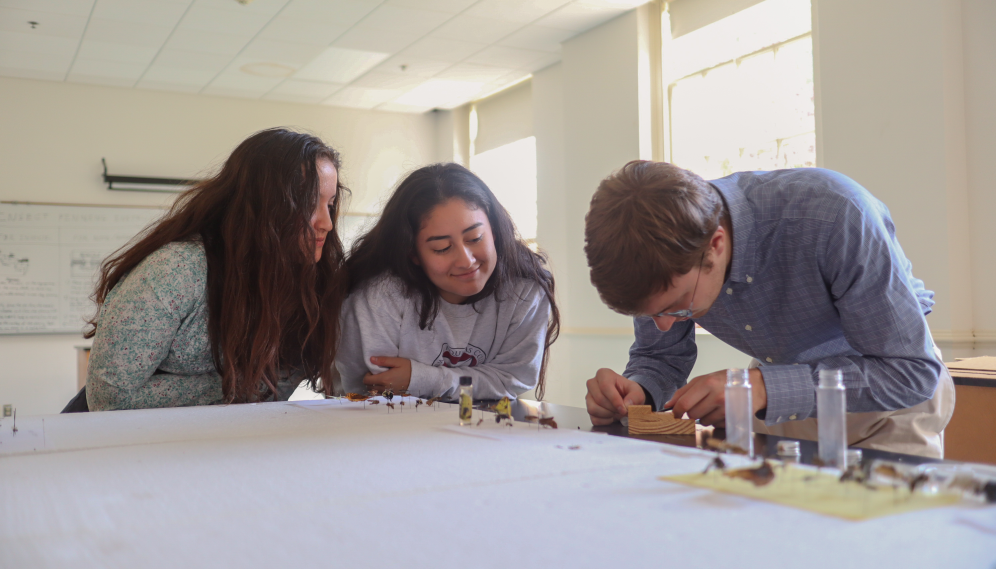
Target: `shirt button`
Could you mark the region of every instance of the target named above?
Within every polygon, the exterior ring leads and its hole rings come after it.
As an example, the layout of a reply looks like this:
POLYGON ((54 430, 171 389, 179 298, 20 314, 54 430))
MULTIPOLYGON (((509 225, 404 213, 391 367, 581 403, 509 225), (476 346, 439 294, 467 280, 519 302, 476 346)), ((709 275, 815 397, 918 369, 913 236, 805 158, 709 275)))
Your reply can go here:
POLYGON ((789 418, 791 420, 795 420, 797 419, 797 415, 796 414, 792 414, 789 418))
POLYGON ((751 281, 753 280, 751 276, 747 276, 746 281, 749 283, 753 282, 751 281))
POLYGON ((767 357, 766 360, 767 362, 772 363, 773 361, 771 357, 767 357))
POLYGON ((732 295, 733 293, 733 292, 732 288, 728 288, 726 291, 726 292, 728 295, 732 295))
POLYGON ((745 328, 745 330, 750 331, 752 330, 752 327, 750 325, 746 325, 745 328))

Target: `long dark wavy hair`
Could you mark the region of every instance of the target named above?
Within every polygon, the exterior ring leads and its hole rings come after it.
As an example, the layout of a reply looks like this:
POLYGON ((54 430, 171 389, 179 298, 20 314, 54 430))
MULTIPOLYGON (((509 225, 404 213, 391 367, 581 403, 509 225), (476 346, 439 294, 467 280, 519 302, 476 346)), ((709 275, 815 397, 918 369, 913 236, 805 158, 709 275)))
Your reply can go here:
POLYGON ((467 299, 471 304, 492 295, 500 302, 506 289, 513 287, 513 280, 522 278, 534 281, 542 288, 551 305, 551 318, 547 328, 542 364, 535 394, 537 399, 542 399, 545 391, 545 377, 550 347, 559 335, 560 318, 554 295, 554 278, 546 266, 547 257, 531 250, 518 235, 511 217, 484 182, 469 170, 453 162, 427 166, 414 171, 401 182, 387 203, 379 220, 373 228, 354 243, 347 261, 351 291, 370 279, 388 273, 400 279, 408 296, 417 298, 421 330, 429 327, 438 314, 440 300, 439 291, 426 274, 413 260, 416 253, 416 238, 428 214, 437 206, 455 197, 486 212, 493 234, 496 258, 494 271, 481 292, 467 299))
MULTIPOLYGON (((339 313, 347 291, 343 247, 336 230, 329 231, 321 258, 316 264, 313 249, 306 248, 316 237, 310 221, 319 203, 318 160, 329 159, 339 173, 341 162, 339 153, 315 136, 276 127, 253 134, 235 149, 218 174, 182 193, 164 216, 103 262, 93 299, 99 307, 84 335, 88 338, 95 336, 100 309, 112 288, 149 255, 170 242, 203 242, 207 263, 208 334, 214 363, 221 376, 224 396, 228 402, 253 402, 277 397, 276 384, 282 372, 301 371, 313 390, 330 392, 339 333, 339 313)), ((330 215, 337 227, 340 207, 349 191, 340 177, 330 215)))

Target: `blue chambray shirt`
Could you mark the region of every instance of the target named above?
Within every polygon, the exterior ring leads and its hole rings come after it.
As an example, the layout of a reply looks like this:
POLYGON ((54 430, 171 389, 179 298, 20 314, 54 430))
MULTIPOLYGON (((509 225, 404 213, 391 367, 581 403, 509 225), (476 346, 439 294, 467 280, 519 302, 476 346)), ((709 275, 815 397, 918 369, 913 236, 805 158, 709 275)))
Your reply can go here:
MULTIPOLYGON (((816 388, 820 369, 842 368, 847 394, 847 412, 887 411, 911 407, 932 397, 942 369, 935 356, 925 317, 934 305, 933 293, 911 274, 911 264, 902 251, 887 207, 857 183, 842 174, 823 169, 798 169, 767 172, 743 172, 710 182, 724 197, 733 223, 733 251, 729 277, 708 313, 695 321, 722 341, 759 360, 767 392, 766 424, 816 417, 816 388)), ((634 318, 636 337, 624 375, 644 386, 658 407, 686 382, 697 355, 693 321, 676 322, 668 332, 659 331, 650 317, 634 318)))

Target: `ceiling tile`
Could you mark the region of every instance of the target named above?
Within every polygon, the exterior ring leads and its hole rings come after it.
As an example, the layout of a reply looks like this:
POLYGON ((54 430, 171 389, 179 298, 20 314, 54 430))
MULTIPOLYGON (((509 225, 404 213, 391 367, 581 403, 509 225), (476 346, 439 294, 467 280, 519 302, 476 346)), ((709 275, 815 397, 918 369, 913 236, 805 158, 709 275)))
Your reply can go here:
POLYGON ((142 80, 135 85, 136 88, 163 91, 187 93, 198 93, 201 89, 203 85, 182 84, 147 80, 142 80))
MULTIPOLYGON (((0 76, 45 80, 62 81, 65 75, 65 70, 57 71, 48 71, 35 69, 8 67, 0 65, 0 76)), ((2 60, 3 56, 0 56, 0 60, 2 60)))
POLYGON ((133 83, 138 80, 146 69, 147 65, 143 63, 130 63, 115 61, 99 60, 95 60, 77 57, 70 71, 70 75, 75 74, 98 77, 108 77, 124 79, 130 79, 133 83))
POLYGON ((89 40, 85 40, 79 45, 78 57, 89 59, 149 65, 158 51, 155 47, 132 46, 113 43, 89 40))
POLYGON ((466 15, 470 15, 522 23, 530 23, 538 19, 568 3, 571 0, 482 0, 466 11, 466 15))
POLYGON ((573 31, 541 26, 530 25, 523 28, 497 43, 503 46, 555 53, 559 53, 561 49, 561 43, 574 35, 573 31))
POLYGON ((345 86, 344 84, 338 83, 311 81, 306 81, 295 79, 286 79, 272 90, 270 94, 313 96, 319 97, 323 99, 328 97, 345 86))
POLYGON ((175 26, 189 6, 185 3, 176 3, 151 0, 100 0, 94 7, 92 17, 103 19, 160 26, 175 26))
POLYGON ((165 44, 165 48, 194 52, 233 56, 240 52, 252 38, 252 34, 221 34, 192 30, 176 29, 165 44))
POLYGON ((0 52, 22 52, 67 57, 72 58, 75 54, 78 44, 78 40, 52 36, 43 36, 25 33, 9 32, 0 32, 0 52))
POLYGON ((294 79, 341 83, 348 83, 382 62, 388 57, 388 53, 384 53, 347 49, 333 46, 325 49, 321 54, 295 73, 294 79))
POLYGON ((165 42, 173 28, 172 26, 158 26, 101 19, 97 18, 91 18, 88 24, 84 39, 131 45, 153 47, 159 47, 165 42))
POLYGON ((475 95, 479 94, 484 84, 480 82, 469 82, 438 79, 430 79, 418 87, 407 92, 393 100, 394 103, 415 106, 425 106, 435 108, 450 108, 466 102, 473 99, 475 95))
POLYGON ((208 54, 175 49, 163 49, 155 59, 154 65, 180 69, 199 70, 216 74, 220 72, 231 62, 232 58, 228 55, 208 54))
POLYGON ((283 18, 321 23, 336 27, 347 28, 353 26, 376 8, 379 2, 367 2, 351 0, 294 0, 281 11, 277 18, 283 18))
POLYGON ((195 86, 199 89, 209 83, 219 74, 221 70, 203 69, 165 65, 157 61, 146 70, 139 85, 146 82, 151 82, 178 85, 195 86))
POLYGON ((371 71, 362 76, 351 83, 352 86, 385 89, 389 89, 408 90, 415 87, 425 81, 425 78, 410 75, 389 73, 379 73, 375 71, 371 71))
POLYGON ((366 28, 421 35, 428 33, 454 16, 448 13, 405 7, 382 5, 366 17, 360 25, 366 28))
POLYGON ((557 10, 535 22, 536 25, 558 28, 578 32, 584 31, 615 17, 627 11, 626 9, 574 2, 557 10))
POLYGON ((399 54, 386 60, 372 70, 382 73, 391 73, 421 77, 431 77, 443 71, 454 64, 449 62, 420 58, 408 55, 399 54))
POLYGON ((444 79, 467 82, 474 82, 484 84, 500 79, 515 71, 514 69, 467 63, 462 63, 456 65, 437 76, 440 79, 444 79))
POLYGON ((420 40, 403 51, 400 55, 405 56, 411 56, 442 61, 457 62, 485 48, 487 44, 440 38, 430 35, 420 40))
POLYGON ((360 24, 352 28, 334 42, 335 46, 352 49, 377 52, 394 53, 404 48, 419 39, 420 34, 373 29, 360 24))
POLYGON ((477 2, 479 0, 387 0, 385 4, 391 6, 398 6, 431 10, 453 14, 460 13, 477 2))
POLYGON ((326 47, 345 32, 351 26, 336 26, 321 22, 277 17, 261 31, 257 38, 309 44, 326 47))
POLYGON ((320 103, 344 86, 340 84, 303 81, 288 79, 265 95, 262 99, 301 103, 316 104, 320 103))
POLYGON ((257 1, 251 0, 246 4, 233 0, 195 0, 197 5, 205 8, 233 13, 244 14, 249 14, 270 18, 282 10, 289 0, 261 0, 257 1))
POLYGON ((69 55, 5 50, 0 50, 0 67, 20 69, 27 69, 43 73, 54 72, 64 75, 68 70, 72 62, 73 55, 69 55))
POLYGON ((260 61, 270 61, 288 64, 296 68, 302 67, 323 52, 324 47, 310 44, 294 43, 265 39, 255 39, 239 54, 240 59, 245 58, 260 61))
POLYGON ((436 107, 428 106, 420 106, 408 105, 391 102, 387 102, 376 107, 376 110, 392 112, 397 112, 419 114, 433 110, 436 107))
POLYGON ((556 63, 560 62, 562 58, 561 54, 557 53, 558 54, 549 54, 534 61, 529 65, 522 68, 531 72, 540 70, 556 63))
POLYGON ((381 104, 392 100, 402 94, 400 91, 388 89, 376 89, 347 86, 337 92, 325 100, 323 104, 334 106, 350 107, 355 108, 371 109, 381 104))
POLYGON ((180 22, 179 29, 194 30, 215 33, 224 33, 236 35, 245 34, 255 34, 265 26, 271 19, 270 15, 260 13, 231 11, 205 7, 199 3, 195 3, 180 22))
POLYGON ((536 63, 549 58, 550 53, 500 46, 492 46, 487 48, 467 59, 468 63, 477 63, 512 68, 529 68, 536 63))
POLYGON ((597 7, 602 7, 616 10, 627 11, 647 3, 649 0, 577 0, 577 3, 589 5, 597 7))
POLYGON ((256 93, 256 99, 270 91, 284 80, 282 78, 254 76, 236 70, 229 70, 225 71, 213 80, 202 92, 210 94, 222 94, 221 91, 243 91, 247 97, 251 93, 256 93))
POLYGON ((134 79, 109 76, 93 75, 89 75, 72 72, 66 78, 66 82, 89 84, 101 85, 132 88, 137 80, 134 79))
POLYGON ((491 18, 485 18, 461 14, 455 17, 433 32, 434 37, 482 43, 493 43, 519 29, 522 24, 491 18))
POLYGON ((36 35, 70 38, 78 40, 82 35, 86 27, 87 17, 74 15, 49 13, 32 10, 25 10, 0 7, 0 31, 5 31, 31 34, 36 35), (37 28, 32 29, 28 21, 38 22, 37 28))
POLYGON ((0 0, 0 6, 4 7, 53 13, 88 17, 96 0, 0 0))

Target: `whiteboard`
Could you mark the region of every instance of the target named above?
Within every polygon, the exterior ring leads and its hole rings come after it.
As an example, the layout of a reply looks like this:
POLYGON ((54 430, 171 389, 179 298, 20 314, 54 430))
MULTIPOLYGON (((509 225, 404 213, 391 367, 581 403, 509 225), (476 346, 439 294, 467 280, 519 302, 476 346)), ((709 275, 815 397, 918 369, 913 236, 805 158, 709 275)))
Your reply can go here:
POLYGON ((163 215, 164 210, 157 208, 100 207, 61 205, 0 204, 0 334, 79 333, 96 308, 89 298, 93 293, 100 264, 106 257, 125 244, 150 223, 163 215))

